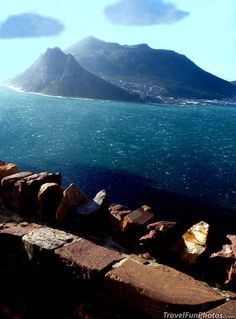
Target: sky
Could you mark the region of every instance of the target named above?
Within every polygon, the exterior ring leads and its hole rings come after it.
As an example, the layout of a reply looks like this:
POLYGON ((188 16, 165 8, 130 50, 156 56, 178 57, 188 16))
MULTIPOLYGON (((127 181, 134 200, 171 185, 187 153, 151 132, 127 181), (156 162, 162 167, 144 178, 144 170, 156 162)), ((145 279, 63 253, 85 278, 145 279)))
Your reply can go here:
POLYGON ((185 55, 203 69, 229 81, 236 80, 236 0, 230 0, 36 0, 1 0, 0 21, 0 81, 4 81, 13 77, 26 69, 49 47, 59 47, 63 50, 85 37, 94 36, 103 40, 123 44, 130 44, 147 43, 150 47, 158 49, 169 49, 185 55))

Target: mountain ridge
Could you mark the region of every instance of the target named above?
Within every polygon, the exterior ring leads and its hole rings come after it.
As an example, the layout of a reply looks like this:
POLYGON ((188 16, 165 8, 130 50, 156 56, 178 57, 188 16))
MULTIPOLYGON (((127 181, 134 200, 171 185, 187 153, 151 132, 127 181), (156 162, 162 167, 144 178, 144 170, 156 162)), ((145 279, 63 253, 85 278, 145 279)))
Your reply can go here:
POLYGON ((172 96, 176 98, 217 99, 232 98, 236 93, 236 89, 231 83, 220 78, 202 69, 184 55, 177 53, 173 50, 153 49, 146 44, 130 45, 123 45, 113 42, 108 42, 92 37, 88 37, 78 42, 64 52, 72 54, 82 67, 94 74, 107 80, 114 84, 119 85, 119 81, 125 81, 121 87, 125 88, 125 84, 135 91, 138 84, 150 85, 150 89, 154 89, 156 95, 168 96, 172 96))
POLYGON ((113 85, 110 83, 90 73, 82 68, 71 54, 66 54, 59 48, 57 47, 52 49, 50 48, 35 61, 33 65, 20 75, 10 81, 10 84, 17 86, 26 91, 59 96, 88 98, 101 99, 125 101, 133 101, 140 102, 140 98, 136 95, 133 95, 126 91, 113 85))

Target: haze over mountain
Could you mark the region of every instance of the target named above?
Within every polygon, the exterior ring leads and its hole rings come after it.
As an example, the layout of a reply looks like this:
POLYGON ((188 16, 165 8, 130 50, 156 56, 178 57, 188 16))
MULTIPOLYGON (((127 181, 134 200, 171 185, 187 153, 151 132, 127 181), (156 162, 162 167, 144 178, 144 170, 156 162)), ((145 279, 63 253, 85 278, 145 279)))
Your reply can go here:
POLYGON ((140 101, 140 98, 136 95, 131 94, 90 73, 82 68, 71 54, 66 55, 58 47, 53 49, 48 49, 45 54, 41 55, 37 61, 28 69, 22 74, 18 76, 10 82, 11 84, 29 92, 34 92, 58 96, 87 98, 116 100, 123 101, 140 101))
POLYGON ((181 98, 210 99, 215 99, 230 98, 236 94, 236 88, 229 82, 219 78, 205 71, 200 68, 185 56, 169 50, 152 49, 146 44, 130 45, 132 46, 106 42, 93 37, 89 37, 80 41, 65 51, 74 56, 81 66, 90 72, 132 92, 137 92, 152 97, 159 96, 181 98))

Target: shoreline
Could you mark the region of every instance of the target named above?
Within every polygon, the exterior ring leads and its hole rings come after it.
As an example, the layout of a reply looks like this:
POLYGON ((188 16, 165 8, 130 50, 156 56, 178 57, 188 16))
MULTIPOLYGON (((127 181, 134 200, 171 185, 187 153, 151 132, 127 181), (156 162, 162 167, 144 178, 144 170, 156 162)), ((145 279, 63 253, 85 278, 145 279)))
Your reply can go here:
POLYGON ((136 102, 111 100, 101 99, 88 98, 78 97, 73 97, 56 95, 52 95, 44 93, 40 93, 31 91, 26 91, 21 88, 22 87, 17 87, 13 85, 2 82, 0 82, 0 87, 12 90, 19 93, 32 94, 32 95, 48 97, 52 98, 65 99, 75 100, 94 101, 99 101, 110 102, 121 103, 138 104, 145 105, 145 104, 149 105, 168 106, 175 106, 182 107, 191 106, 195 107, 202 106, 200 107, 211 106, 225 106, 230 105, 235 106, 236 102, 229 101, 213 100, 205 100, 185 99, 176 99, 176 100, 172 97, 168 97, 167 96, 166 101, 160 102, 150 102, 152 101, 136 102))

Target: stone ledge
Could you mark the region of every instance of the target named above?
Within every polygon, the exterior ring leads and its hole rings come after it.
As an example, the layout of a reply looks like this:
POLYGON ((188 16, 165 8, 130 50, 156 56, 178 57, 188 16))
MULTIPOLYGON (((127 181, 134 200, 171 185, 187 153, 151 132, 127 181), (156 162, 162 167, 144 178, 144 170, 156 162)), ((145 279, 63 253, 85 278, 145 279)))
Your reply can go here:
POLYGON ((72 243, 66 246, 59 248, 55 250, 55 254, 60 261, 68 267, 71 267, 76 275, 77 278, 82 279, 90 279, 95 277, 103 272, 112 264, 119 261, 123 258, 120 253, 101 246, 95 244, 83 238, 79 238, 79 239, 72 243))
POLYGON ((198 281, 187 275, 167 266, 161 265, 155 267, 153 266, 146 266, 128 259, 117 267, 106 274, 106 280, 108 288, 114 296, 130 306, 154 318, 158 318, 163 315, 163 311, 171 311, 172 308, 176 307, 184 309, 186 307, 196 310, 201 311, 202 307, 213 303, 221 302, 223 303, 225 299, 219 294, 205 283, 198 281))
POLYGON ((63 246, 76 240, 78 237, 69 233, 60 230, 47 227, 42 227, 42 228, 32 231, 23 236, 22 240, 26 251, 30 259, 34 259, 37 258, 41 251, 42 252, 48 251, 53 251, 58 248, 63 246))

